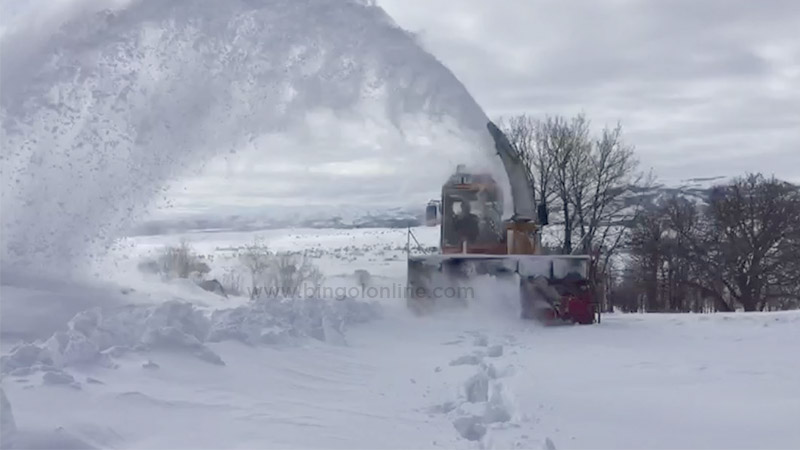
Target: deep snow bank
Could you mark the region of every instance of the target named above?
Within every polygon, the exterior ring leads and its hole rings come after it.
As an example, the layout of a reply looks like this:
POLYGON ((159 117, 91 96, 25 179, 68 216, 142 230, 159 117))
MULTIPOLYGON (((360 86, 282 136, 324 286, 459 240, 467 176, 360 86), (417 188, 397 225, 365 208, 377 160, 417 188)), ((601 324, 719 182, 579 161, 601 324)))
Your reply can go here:
POLYGON ((253 302, 238 308, 214 311, 211 315, 211 327, 207 341, 237 340, 250 344, 266 344, 285 343, 294 338, 310 337, 322 341, 339 344, 345 343, 345 328, 352 324, 363 323, 380 316, 378 303, 370 303, 349 299, 333 301, 314 299, 279 301, 267 299, 253 302))
MULTIPOLYGON (((251 302, 241 307, 206 312, 187 302, 169 301, 156 305, 131 305, 109 308, 93 308, 79 313, 69 322, 67 330, 57 332, 44 342, 22 343, 0 358, 2 374, 23 375, 39 370, 54 374, 64 367, 89 364, 97 364, 114 367, 113 358, 132 351, 165 350, 187 352, 213 364, 224 364, 222 358, 209 348, 206 343, 227 340, 237 340, 251 345, 289 343, 297 339, 311 338, 336 344, 346 344, 344 333, 348 326, 380 317, 377 305, 356 300, 327 301, 316 299, 268 299, 251 302)), ((70 379, 50 374, 51 382, 72 383, 70 379)))

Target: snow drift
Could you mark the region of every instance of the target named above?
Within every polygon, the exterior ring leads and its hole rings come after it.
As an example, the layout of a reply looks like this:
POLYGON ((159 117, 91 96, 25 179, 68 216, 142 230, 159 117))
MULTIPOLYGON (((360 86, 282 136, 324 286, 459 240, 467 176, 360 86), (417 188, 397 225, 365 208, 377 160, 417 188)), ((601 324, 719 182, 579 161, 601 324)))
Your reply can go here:
MULTIPOLYGON (((346 344, 345 333, 348 326, 381 317, 379 305, 354 300, 328 301, 316 299, 268 299, 256 301, 233 309, 224 309, 206 313, 189 302, 169 301, 156 305, 132 305, 108 308, 95 308, 79 313, 69 322, 67 331, 59 331, 44 342, 18 344, 0 359, 2 375, 22 376, 38 371, 57 373, 65 367, 87 365, 114 367, 114 358, 130 352, 145 352, 153 350, 164 350, 188 353, 212 364, 225 365, 223 359, 205 344, 233 339, 250 345, 289 344, 304 339, 313 339, 340 345, 346 344)), ((73 380, 58 378, 67 384, 73 380)))

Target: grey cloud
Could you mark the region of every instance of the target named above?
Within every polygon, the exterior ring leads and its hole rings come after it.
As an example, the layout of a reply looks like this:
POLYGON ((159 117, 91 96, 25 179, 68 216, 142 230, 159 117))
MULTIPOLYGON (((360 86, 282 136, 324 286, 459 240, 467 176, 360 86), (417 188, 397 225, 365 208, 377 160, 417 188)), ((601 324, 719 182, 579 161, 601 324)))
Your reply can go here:
POLYGON ((739 0, 675 1, 622 0, 562 2, 552 0, 516 1, 449 0, 436 2, 436 10, 450 13, 435 14, 418 3, 401 0, 379 1, 400 24, 418 32, 421 41, 457 74, 487 111, 493 117, 524 112, 536 115, 586 113, 597 127, 622 121, 629 141, 637 147, 644 168, 653 167, 657 175, 667 178, 713 174, 736 175, 746 171, 761 171, 790 179, 800 179, 800 41, 795 32, 800 20, 800 2, 790 0, 762 1, 739 0))
MULTIPOLYGON (((669 179, 761 171, 800 182, 800 43, 796 29, 800 23, 800 0, 576 0, 377 0, 400 26, 415 34, 419 42, 454 72, 491 117, 525 112, 536 115, 586 113, 596 128, 622 121, 628 141, 637 147, 643 170, 652 167, 657 175, 669 179)), ((428 146, 413 147, 397 136, 388 136, 373 127, 365 134, 354 133, 359 124, 349 124, 346 131, 338 131, 329 118, 309 124, 329 134, 293 142, 277 141, 208 164, 204 170, 176 182, 172 193, 177 203, 198 205, 210 203, 331 202, 401 203, 420 202, 437 193, 443 174, 461 159, 475 158, 477 149, 435 136, 428 146), (327 173, 320 166, 375 160, 395 171, 388 175, 327 173)), ((73 7, 94 8, 100 0, 74 0, 73 7)), ((43 23, 54 21, 55 13, 44 16, 43 23)))

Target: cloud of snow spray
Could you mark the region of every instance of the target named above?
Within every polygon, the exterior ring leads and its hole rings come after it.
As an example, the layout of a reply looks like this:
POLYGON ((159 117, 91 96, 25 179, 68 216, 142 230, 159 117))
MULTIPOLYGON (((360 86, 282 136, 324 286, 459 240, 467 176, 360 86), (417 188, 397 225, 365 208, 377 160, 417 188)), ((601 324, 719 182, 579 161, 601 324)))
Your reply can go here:
MULTIPOLYGON (((470 324, 478 329, 483 328, 493 323, 497 324, 500 328, 537 325, 534 321, 519 321, 521 314, 520 291, 519 277, 515 275, 511 276, 501 276, 472 274, 471 276, 445 279, 434 276, 427 286, 434 293, 430 299, 433 303, 435 312, 432 316, 444 322, 450 322, 457 323, 459 327, 470 324)), ((403 297, 397 301, 406 301, 403 297)))
POLYGON ((175 179, 213 156, 253 148, 262 136, 278 133, 290 134, 301 128, 308 113, 324 108, 344 117, 355 114, 363 104, 380 105, 380 114, 402 130, 405 116, 414 115, 451 123, 478 148, 492 148, 485 128, 486 116, 455 76, 415 42, 414 37, 396 26, 373 2, 350 0, 141 0, 109 2, 84 1, 61 7, 63 13, 75 12, 73 17, 37 18, 38 29, 18 24, 3 30, 0 72, 0 106, 2 161, 2 266, 5 271, 26 266, 63 275, 66 269, 79 267, 105 249, 175 179))
POLYGON ((474 318, 476 325, 485 326, 491 322, 495 322, 510 326, 518 323, 521 312, 519 280, 518 276, 500 277, 488 275, 477 275, 461 282, 461 286, 467 288, 469 307, 465 312, 466 317, 474 318))

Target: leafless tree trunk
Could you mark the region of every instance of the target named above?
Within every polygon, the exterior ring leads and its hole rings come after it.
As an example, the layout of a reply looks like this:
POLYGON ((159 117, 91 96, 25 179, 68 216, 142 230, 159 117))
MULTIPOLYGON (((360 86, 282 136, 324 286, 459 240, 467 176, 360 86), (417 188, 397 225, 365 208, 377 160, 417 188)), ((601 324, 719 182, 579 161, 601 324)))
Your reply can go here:
POLYGON ((800 190, 795 186, 758 175, 749 175, 713 189, 706 207, 700 207, 685 199, 673 197, 637 222, 630 242, 634 268, 644 274, 641 282, 650 306, 655 302, 662 308, 678 311, 689 309, 700 311, 709 308, 719 311, 732 311, 739 307, 747 311, 800 306, 800 231, 800 190), (653 270, 660 271, 661 287, 653 289, 653 270))
POLYGON ((239 253, 239 260, 243 267, 248 271, 250 278, 250 284, 249 295, 251 300, 261 296, 265 277, 269 273, 272 263, 273 254, 269 249, 264 240, 260 238, 255 238, 253 243, 246 245, 243 252, 239 253))
POLYGON ((639 203, 627 197, 631 187, 643 185, 643 177, 635 173, 638 164, 632 147, 623 142, 621 125, 603 130, 597 139, 591 139, 589 122, 582 113, 570 119, 559 116, 546 117, 540 121, 525 115, 517 116, 500 122, 507 136, 533 175, 535 192, 546 203, 558 203, 558 215, 563 228, 561 251, 568 254, 576 251, 593 256, 591 269, 592 280, 598 281, 594 291, 599 296, 602 283, 608 283, 609 269, 630 225, 641 209, 639 203))
POLYGON ((708 219, 716 233, 707 238, 715 253, 719 255, 721 277, 731 297, 747 311, 763 310, 770 296, 797 298, 797 286, 800 281, 800 264, 796 247, 800 241, 800 191, 797 186, 752 174, 736 180, 729 185, 715 188, 709 202, 708 219))
POLYGON ((546 128, 542 122, 530 116, 523 114, 499 120, 499 126, 503 130, 512 146, 519 154, 528 171, 533 175, 533 189, 537 199, 542 203, 548 204, 555 200, 555 192, 553 188, 553 160, 547 150, 546 128))
POLYGON ((563 253, 571 253, 573 249, 574 218, 575 210, 572 195, 574 191, 573 184, 584 183, 591 146, 589 135, 589 124, 584 115, 579 115, 570 120, 560 116, 549 116, 542 120, 537 120, 523 114, 500 122, 512 145, 519 153, 531 172, 535 181, 534 189, 540 200, 546 204, 558 201, 564 228, 562 247, 563 253))
POLYGON ((631 224, 641 212, 642 197, 629 197, 633 189, 644 187, 644 177, 636 172, 638 162, 635 157, 633 147, 622 142, 622 126, 618 124, 614 129, 604 128, 599 138, 587 144, 578 145, 574 151, 568 168, 569 180, 569 198, 574 212, 573 230, 577 236, 580 247, 576 248, 582 253, 593 255, 592 273, 595 280, 601 280, 608 277, 607 269, 610 265, 610 259, 616 256, 619 248, 628 232, 631 224))
POLYGON ((542 144, 546 153, 550 157, 553 168, 553 179, 556 195, 560 202, 564 229, 563 238, 563 252, 568 254, 573 252, 573 236, 575 224, 573 194, 575 184, 584 182, 579 178, 585 169, 585 162, 591 146, 589 138, 589 123, 583 114, 574 117, 570 122, 561 117, 547 118, 543 125, 543 137, 542 144))

